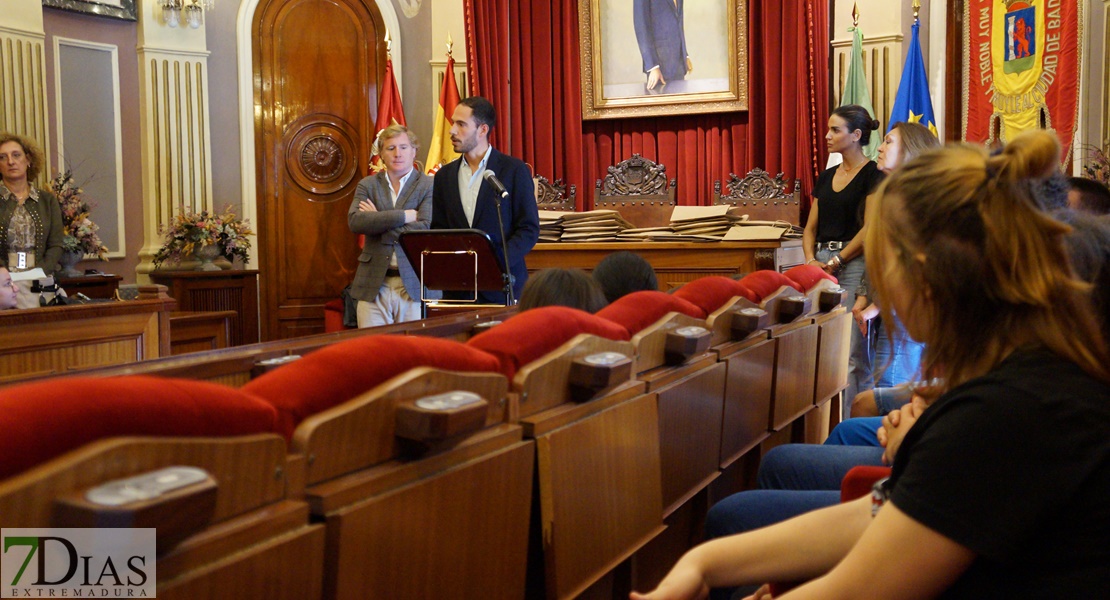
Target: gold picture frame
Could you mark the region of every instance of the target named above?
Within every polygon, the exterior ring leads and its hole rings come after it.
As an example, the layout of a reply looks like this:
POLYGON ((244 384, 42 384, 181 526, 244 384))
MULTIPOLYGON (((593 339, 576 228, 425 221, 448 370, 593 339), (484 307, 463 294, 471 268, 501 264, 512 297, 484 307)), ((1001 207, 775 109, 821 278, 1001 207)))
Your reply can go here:
POLYGON ((118 19, 132 21, 137 21, 137 9, 135 0, 42 0, 42 6, 61 9, 74 12, 102 16, 118 19))
MULTIPOLYGON (((583 118, 587 120, 740 111, 748 110, 747 0, 579 0, 580 60, 583 118), (652 89, 647 88, 650 54, 659 48, 647 43, 649 28, 667 17, 661 12, 669 7, 677 15, 683 30, 678 41, 686 51, 688 61, 678 67, 681 71, 692 64, 692 69, 684 74, 670 66, 678 75, 652 89), (657 10, 658 19, 652 19, 651 10, 657 10)), ((661 35, 674 35, 673 28, 661 35)))

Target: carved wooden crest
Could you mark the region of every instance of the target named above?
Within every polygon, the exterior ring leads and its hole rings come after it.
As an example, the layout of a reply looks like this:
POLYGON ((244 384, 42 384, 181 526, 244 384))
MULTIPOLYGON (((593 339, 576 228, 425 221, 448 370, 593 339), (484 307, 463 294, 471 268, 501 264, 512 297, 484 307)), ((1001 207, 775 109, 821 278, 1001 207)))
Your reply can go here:
MULTIPOLYGON (((659 195, 666 195, 668 188, 668 182, 665 171, 666 167, 644 158, 638 154, 633 154, 631 158, 609 167, 604 181, 598 180, 596 186, 602 196, 659 195)), ((676 185, 676 181, 672 179, 669 184, 672 188, 676 185)))
MULTIPOLYGON (((794 200, 793 191, 787 191, 783 173, 779 173, 773 180, 769 173, 759 168, 754 168, 743 178, 731 173, 725 185, 727 192, 722 194, 721 181, 716 181, 714 187, 715 194, 718 198, 717 204, 727 203, 731 204, 751 200, 794 200)), ((794 190, 800 189, 800 180, 794 180, 794 190)))
POLYGON ((538 206, 540 210, 574 211, 576 203, 576 186, 571 184, 569 198, 566 194, 568 188, 561 178, 551 182, 545 176, 537 176, 534 178, 536 185, 536 197, 538 206))

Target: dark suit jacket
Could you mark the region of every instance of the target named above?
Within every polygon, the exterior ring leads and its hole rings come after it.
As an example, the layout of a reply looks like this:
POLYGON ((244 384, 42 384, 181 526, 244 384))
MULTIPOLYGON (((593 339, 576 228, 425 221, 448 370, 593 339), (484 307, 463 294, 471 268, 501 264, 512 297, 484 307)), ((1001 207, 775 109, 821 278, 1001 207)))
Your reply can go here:
POLYGON ((682 80, 687 72, 686 59, 688 55, 685 41, 683 17, 683 0, 678 0, 676 8, 674 0, 633 0, 633 11, 635 32, 643 60, 643 70, 646 74, 653 66, 659 66, 664 79, 669 82, 673 80, 682 80))
MULTIPOLYGON (((501 212, 506 232, 506 241, 510 271, 514 277, 514 295, 518 300, 527 277, 525 255, 533 248, 539 237, 538 209, 535 197, 535 185, 528 167, 521 161, 492 149, 486 167, 500 179, 509 193, 509 198, 502 201, 501 212)), ((436 174, 434 180, 432 229, 457 229, 474 228, 486 232, 492 240, 499 263, 505 265, 497 216, 495 192, 487 180, 481 182, 472 225, 468 224, 462 207, 458 180, 461 161, 466 159, 462 157, 443 166, 436 174)), ((504 292, 480 292, 479 301, 490 303, 504 303, 504 292)))
POLYGON ((348 215, 348 221, 351 232, 365 235, 365 242, 351 289, 351 295, 356 299, 371 302, 375 300, 383 283, 392 253, 396 252, 399 271, 406 290, 412 299, 419 301, 421 297, 421 286, 417 275, 397 242, 401 233, 412 230, 428 229, 432 214, 432 178, 424 174, 414 167, 415 172, 405 184, 398 196, 396 208, 392 204, 387 172, 383 171, 363 179, 358 184, 348 215), (359 211, 359 201, 368 198, 378 211, 359 211), (417 211, 417 221, 407 224, 403 223, 405 209, 417 211))

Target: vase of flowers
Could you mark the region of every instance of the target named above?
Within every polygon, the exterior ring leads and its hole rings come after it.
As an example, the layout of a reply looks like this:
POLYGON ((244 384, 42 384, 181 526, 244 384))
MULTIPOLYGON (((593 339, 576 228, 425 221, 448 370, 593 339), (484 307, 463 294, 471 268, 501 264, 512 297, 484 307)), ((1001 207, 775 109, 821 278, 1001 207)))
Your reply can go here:
POLYGON ((1084 149, 1086 155, 1082 169, 1084 177, 1097 181, 1105 185, 1110 186, 1110 158, 1108 158, 1108 152, 1096 146, 1085 146, 1084 149))
POLYGON ((61 276, 74 277, 82 275, 74 266, 87 255, 95 255, 101 260, 107 260, 108 249, 103 245, 97 232, 99 228, 90 218, 90 212, 96 205, 87 199, 82 189, 74 181, 71 171, 67 170, 51 179, 51 190, 58 199, 61 209, 63 228, 63 255, 59 262, 62 267, 61 276))
POLYGON ((248 236, 253 235, 247 220, 238 218, 228 205, 220 214, 207 211, 183 213, 175 216, 170 224, 161 226, 159 232, 165 236, 165 242, 155 255, 153 261, 154 267, 159 268, 167 259, 178 264, 185 258, 194 257, 201 261, 201 266, 197 270, 215 270, 219 267, 211 263, 215 258, 222 255, 231 260, 238 256, 244 265, 248 263, 251 244, 248 236))

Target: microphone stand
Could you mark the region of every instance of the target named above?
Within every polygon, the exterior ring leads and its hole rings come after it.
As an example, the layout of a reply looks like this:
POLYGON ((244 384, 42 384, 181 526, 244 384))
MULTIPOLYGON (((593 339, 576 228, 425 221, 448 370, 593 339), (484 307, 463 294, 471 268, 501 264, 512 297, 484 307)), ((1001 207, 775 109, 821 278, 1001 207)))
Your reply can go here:
POLYGON ((514 306, 516 303, 513 290, 513 286, 514 278, 511 272, 508 255, 505 231, 501 209, 502 197, 495 192, 494 193, 503 254, 503 271, 504 291, 506 295, 506 306, 514 306))

